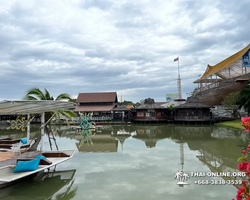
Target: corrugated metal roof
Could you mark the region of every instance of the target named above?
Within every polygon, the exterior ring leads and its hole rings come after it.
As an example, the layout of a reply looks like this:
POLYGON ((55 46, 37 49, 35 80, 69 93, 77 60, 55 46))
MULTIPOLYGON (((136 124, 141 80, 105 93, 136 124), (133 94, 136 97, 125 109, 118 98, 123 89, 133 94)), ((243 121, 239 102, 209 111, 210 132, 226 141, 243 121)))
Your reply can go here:
POLYGON ((89 105, 91 106, 77 106, 75 110, 77 112, 91 112, 106 111, 111 111, 113 109, 114 105, 99 105, 101 106, 97 105, 99 106, 93 105, 89 105))
POLYGON ((117 93, 115 92, 102 92, 98 93, 79 93, 78 97, 76 101, 78 103, 89 103, 110 102, 117 103, 117 93))
POLYGON ((233 63, 243 56, 246 51, 250 48, 250 44, 243 49, 233 55, 222 61, 214 66, 210 66, 209 64, 205 72, 201 78, 201 79, 213 74, 218 71, 223 69, 227 67, 231 64, 233 63))
POLYGON ((55 111, 62 110, 74 109, 76 105, 75 103, 71 102, 60 101, 46 100, 28 100, 10 101, 6 100, 0 102, 0 115, 19 115, 24 114, 22 115, 31 114, 39 114, 45 112, 55 111))

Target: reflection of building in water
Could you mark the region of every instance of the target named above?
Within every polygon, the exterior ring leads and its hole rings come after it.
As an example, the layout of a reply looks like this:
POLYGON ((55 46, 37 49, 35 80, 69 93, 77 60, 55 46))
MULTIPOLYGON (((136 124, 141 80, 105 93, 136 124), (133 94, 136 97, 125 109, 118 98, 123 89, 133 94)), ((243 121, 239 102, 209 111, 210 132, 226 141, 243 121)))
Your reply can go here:
POLYGON ((122 152, 123 152, 124 144, 125 140, 130 137, 134 135, 136 135, 136 131, 130 132, 130 128, 129 131, 127 131, 123 128, 121 129, 120 129, 115 133, 117 134, 112 134, 112 136, 116 138, 120 143, 122 152))
MULTIPOLYGON (((238 172, 237 164, 237 160, 240 155, 240 147, 236 145, 243 145, 247 146, 248 140, 240 137, 236 137, 240 135, 237 131, 228 133, 228 135, 224 134, 228 129, 223 127, 217 134, 217 127, 203 126, 183 126, 177 125, 179 126, 174 126, 173 130, 174 134, 171 135, 171 138, 178 143, 178 141, 186 142, 190 150, 199 151, 197 158, 213 172, 238 172), (223 140, 219 136, 220 132, 222 132, 223 140), (215 130, 215 134, 210 134, 215 130), (217 136, 219 137, 212 137, 217 136), (181 140, 179 139, 184 138, 181 140)), ((229 177, 222 177, 226 180, 230 180, 229 177)), ((230 177, 232 181, 235 178, 230 177)))
POLYGON ((164 126, 137 126, 135 127, 136 131, 136 135, 134 135, 131 137, 144 141, 146 146, 150 148, 152 148, 156 146, 156 144, 158 141, 169 137, 169 135, 166 131, 166 127, 164 126))
MULTIPOLYGON (((238 172, 237 164, 237 160, 239 156, 240 149, 235 143, 235 139, 229 139, 225 143, 225 139, 223 139, 223 143, 221 139, 215 139, 213 140, 204 140, 199 142, 199 143, 195 141, 187 141, 187 143, 190 149, 199 151, 200 155, 197 155, 197 158, 204 164, 213 172, 238 172)), ((221 177, 225 180, 234 180, 234 178, 232 177, 221 177)))
POLYGON ((211 136, 215 138, 241 138, 241 139, 246 141, 247 140, 249 141, 250 138, 249 138, 247 133, 243 130, 243 127, 242 130, 226 128, 224 127, 214 127, 212 132, 211 136))
MULTIPOLYGON (((197 155, 197 158, 210 169, 211 172, 219 172, 217 173, 224 172, 238 172, 237 166, 235 163, 235 165, 231 167, 224 164, 223 159, 220 158, 214 155, 210 154, 207 152, 202 152, 201 155, 197 155)), ((221 177, 225 180, 242 180, 241 177, 221 177)), ((235 185, 233 186, 239 187, 239 185, 235 185)))
POLYGON ((97 134, 95 135, 89 135, 88 138, 89 139, 92 141, 92 144, 86 143, 81 143, 82 140, 84 139, 82 135, 76 135, 75 138, 76 139, 80 142, 75 144, 77 147, 79 152, 117 152, 118 145, 118 141, 113 137, 109 134, 110 135, 104 134, 97 134))
POLYGON ((130 135, 118 135, 114 137, 120 142, 122 153, 123 151, 124 143, 126 139, 130 137, 130 135))

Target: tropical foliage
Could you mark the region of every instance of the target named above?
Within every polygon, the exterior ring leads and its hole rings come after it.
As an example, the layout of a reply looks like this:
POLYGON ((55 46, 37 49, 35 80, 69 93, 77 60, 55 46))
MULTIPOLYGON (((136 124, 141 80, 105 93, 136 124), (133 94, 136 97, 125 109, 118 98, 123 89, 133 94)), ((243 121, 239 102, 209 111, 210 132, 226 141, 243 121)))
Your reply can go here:
POLYGON ((245 88, 239 93, 239 95, 238 104, 240 109, 243 108, 247 111, 248 111, 248 115, 250 112, 250 81, 248 81, 245 88))
POLYGON ((222 106, 225 107, 223 108, 229 112, 231 112, 231 113, 234 117, 237 112, 238 112, 239 108, 238 102, 239 100, 239 92, 234 92, 236 93, 232 93, 226 96, 222 102, 222 106))
POLYGON ((131 101, 124 100, 122 103, 118 103, 118 104, 123 105, 130 105, 139 106, 142 104, 139 102, 134 103, 131 101))
MULTIPOLYGON (((69 94, 63 93, 59 95, 55 98, 52 96, 51 95, 46 88, 42 91, 38 88, 32 88, 28 90, 24 98, 24 100, 60 100, 73 101, 69 94)), ((60 118, 63 117, 67 119, 72 119, 72 117, 76 117, 76 113, 73 112, 68 110, 61 110, 59 111, 52 111, 54 112, 45 113, 45 120, 48 121, 48 120, 52 121, 51 118, 54 114, 54 117, 58 120, 56 121, 61 121, 60 118)))

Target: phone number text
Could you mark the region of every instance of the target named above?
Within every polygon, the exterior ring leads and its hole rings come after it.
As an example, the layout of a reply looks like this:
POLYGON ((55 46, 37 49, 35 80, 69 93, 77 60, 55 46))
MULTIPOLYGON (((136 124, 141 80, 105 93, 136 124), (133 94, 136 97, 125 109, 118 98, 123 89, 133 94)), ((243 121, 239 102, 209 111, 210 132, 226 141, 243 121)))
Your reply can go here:
POLYGON ((238 185, 242 184, 242 181, 241 180, 196 180, 195 183, 197 185, 236 185, 240 184, 238 185))

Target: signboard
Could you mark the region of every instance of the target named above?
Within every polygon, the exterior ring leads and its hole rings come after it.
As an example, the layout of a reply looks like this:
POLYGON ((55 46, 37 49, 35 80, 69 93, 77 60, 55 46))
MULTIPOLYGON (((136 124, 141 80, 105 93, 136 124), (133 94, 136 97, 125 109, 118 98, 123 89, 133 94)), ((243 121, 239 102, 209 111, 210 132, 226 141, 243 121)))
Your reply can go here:
POLYGON ((178 98, 178 94, 166 94, 166 101, 168 102, 178 98))
POLYGON ((250 67, 250 49, 243 55, 242 60, 242 67, 250 67))

